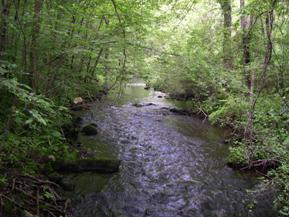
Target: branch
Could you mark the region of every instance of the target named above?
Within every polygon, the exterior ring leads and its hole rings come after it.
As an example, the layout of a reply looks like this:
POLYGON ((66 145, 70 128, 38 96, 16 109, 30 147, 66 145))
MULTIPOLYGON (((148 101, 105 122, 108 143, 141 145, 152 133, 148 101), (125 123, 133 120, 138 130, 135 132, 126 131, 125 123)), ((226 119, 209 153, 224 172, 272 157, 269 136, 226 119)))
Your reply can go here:
POLYGON ((272 56, 273 44, 272 39, 272 35, 274 19, 274 5, 276 4, 277 0, 276 0, 272 3, 272 7, 270 11, 268 13, 267 11, 266 22, 266 32, 267 40, 266 51, 262 68, 262 71, 260 76, 259 83, 261 83, 261 85, 258 90, 257 92, 257 96, 256 96, 252 105, 252 109, 254 110, 259 97, 264 87, 265 87, 264 82, 268 69, 272 56))

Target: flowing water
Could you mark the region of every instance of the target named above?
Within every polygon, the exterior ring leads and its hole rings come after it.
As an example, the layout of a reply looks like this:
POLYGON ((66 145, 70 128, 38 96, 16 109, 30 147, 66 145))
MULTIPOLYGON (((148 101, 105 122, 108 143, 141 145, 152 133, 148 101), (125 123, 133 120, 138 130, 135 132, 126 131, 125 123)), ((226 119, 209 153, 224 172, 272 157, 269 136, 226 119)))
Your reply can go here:
POLYGON ((171 113, 167 108, 175 105, 163 97, 162 93, 144 90, 144 86, 135 84, 127 87, 124 94, 116 100, 115 94, 101 104, 96 104, 94 108, 88 113, 84 117, 86 123, 94 122, 98 125, 100 132, 97 137, 90 137, 85 140, 91 149, 95 150, 96 155, 114 158, 118 157, 122 161, 119 173, 112 175, 91 174, 91 173, 72 175, 68 177, 77 185, 73 193, 74 214, 78 217, 108 217, 112 216, 131 217, 236 217, 242 216, 267 217, 276 216, 272 208, 272 196, 270 192, 259 194, 256 190, 260 187, 255 177, 239 173, 226 166, 226 159, 228 152, 228 148, 224 141, 225 130, 214 127, 197 118, 171 113), (258 203, 252 211, 248 211, 248 206, 252 205, 253 197, 258 203), (142 103, 146 105, 136 107, 133 103, 142 103), (248 189, 254 193, 248 194, 248 189))

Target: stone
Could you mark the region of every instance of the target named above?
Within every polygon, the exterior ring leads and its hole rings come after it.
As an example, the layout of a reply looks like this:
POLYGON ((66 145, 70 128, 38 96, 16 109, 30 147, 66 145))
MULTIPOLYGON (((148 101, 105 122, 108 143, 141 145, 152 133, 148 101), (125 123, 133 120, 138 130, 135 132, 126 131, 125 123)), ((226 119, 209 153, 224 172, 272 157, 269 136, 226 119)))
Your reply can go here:
POLYGON ((55 156, 53 155, 49 155, 48 158, 49 160, 55 162, 56 160, 55 156))
POLYGON ((72 122, 73 122, 74 127, 79 127, 83 122, 83 118, 81 117, 75 117, 72 122))
POLYGON ((22 217, 39 217, 36 215, 34 215, 29 212, 25 210, 22 212, 22 217))
POLYGON ((92 123, 90 124, 89 124, 83 127, 81 131, 82 133, 88 136, 98 135, 96 134, 98 134, 97 125, 93 123, 92 123))
POLYGON ((82 103, 85 101, 80 97, 76 97, 73 101, 74 104, 77 105, 82 103))
POLYGON ((77 129, 71 124, 67 124, 62 126, 62 130, 64 134, 64 137, 71 142, 72 142, 78 139, 78 133, 79 133, 77 129))
POLYGON ((144 89, 146 90, 148 90, 152 87, 148 86, 145 86, 144 89))
POLYGON ((55 172, 48 175, 49 181, 50 179, 53 183, 54 182, 60 186, 63 190, 67 191, 71 191, 75 189, 75 186, 71 183, 65 179, 64 178, 63 176, 58 173, 55 172))

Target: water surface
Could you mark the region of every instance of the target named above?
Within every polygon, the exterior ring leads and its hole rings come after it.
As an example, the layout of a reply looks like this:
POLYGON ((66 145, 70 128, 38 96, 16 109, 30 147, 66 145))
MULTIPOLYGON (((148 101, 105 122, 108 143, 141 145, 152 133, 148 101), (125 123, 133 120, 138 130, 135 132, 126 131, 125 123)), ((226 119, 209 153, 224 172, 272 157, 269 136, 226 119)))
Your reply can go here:
POLYGON ((91 149, 96 148, 96 155, 102 155, 101 149, 105 150, 105 156, 121 158, 121 166, 119 174, 111 175, 83 174, 69 177, 77 184, 74 194, 74 212, 77 217, 108 217, 112 216, 129 217, 236 217, 242 216, 267 217, 276 216, 272 210, 271 205, 272 200, 270 193, 262 194, 254 199, 259 201, 257 206, 251 213, 247 207, 253 199, 246 190, 255 191, 258 187, 258 183, 255 177, 240 174, 225 165, 228 152, 228 147, 224 143, 224 130, 211 126, 206 122, 197 118, 173 114, 166 108, 175 106, 164 98, 162 93, 144 90, 143 85, 128 85, 124 94, 117 98, 115 94, 109 97, 105 102, 96 104, 92 110, 84 116, 86 122, 94 122, 99 126, 100 132, 97 137, 88 138, 91 149), (134 103, 153 103, 151 106, 136 107, 134 103))

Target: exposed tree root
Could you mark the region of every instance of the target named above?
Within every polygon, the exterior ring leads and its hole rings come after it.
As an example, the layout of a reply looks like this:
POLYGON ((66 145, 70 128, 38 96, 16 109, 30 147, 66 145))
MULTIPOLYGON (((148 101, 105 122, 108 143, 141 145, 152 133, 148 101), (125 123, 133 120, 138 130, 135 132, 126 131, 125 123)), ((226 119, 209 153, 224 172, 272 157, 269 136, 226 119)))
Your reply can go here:
POLYGON ((72 217, 68 210, 70 200, 66 200, 60 195, 61 189, 57 184, 42 178, 27 175, 11 174, 10 173, 10 177, 14 177, 9 179, 7 184, 4 189, 0 193, 0 210, 5 210, 4 206, 8 204, 12 205, 17 212, 26 213, 26 216, 32 215, 30 216, 45 217, 57 217, 55 216, 72 217))
POLYGON ((280 166, 280 162, 276 160, 272 159, 264 159, 262 160, 257 160, 253 161, 248 165, 244 167, 243 167, 239 170, 253 170, 258 171, 264 173, 266 173, 268 170, 275 169, 280 166))
POLYGON ((266 174, 269 170, 274 169, 275 169, 281 165, 281 164, 278 160, 270 159, 263 159, 261 160, 257 160, 253 161, 247 165, 241 164, 228 163, 228 166, 232 167, 234 169, 242 171, 248 171, 255 172, 260 175, 268 177, 267 176, 266 174))

